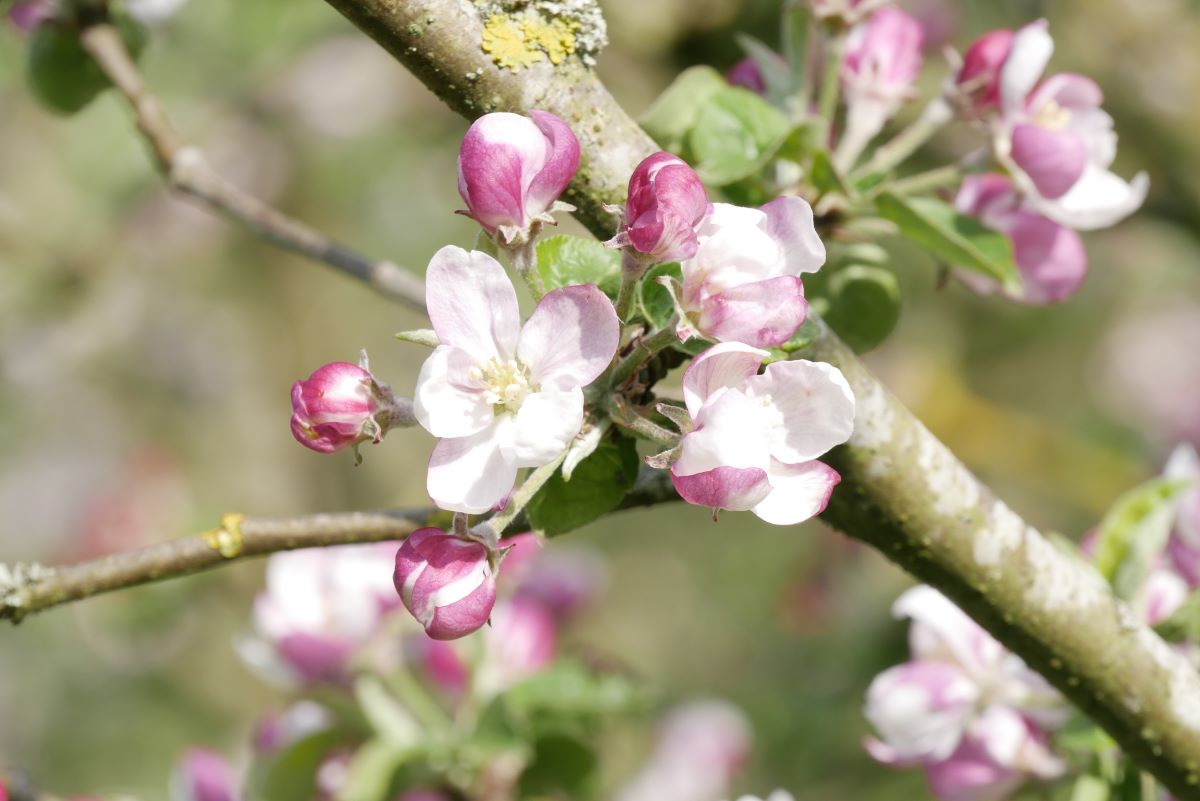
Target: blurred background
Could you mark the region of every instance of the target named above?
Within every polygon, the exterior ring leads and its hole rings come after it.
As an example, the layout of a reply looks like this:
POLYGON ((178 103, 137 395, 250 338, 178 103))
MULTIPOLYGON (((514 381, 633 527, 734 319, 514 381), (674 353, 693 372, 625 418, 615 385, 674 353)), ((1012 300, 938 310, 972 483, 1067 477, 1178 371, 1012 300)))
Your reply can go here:
MULTIPOLYGON (((419 429, 395 431, 356 468, 349 453, 326 458, 298 447, 288 429, 290 383, 330 360, 352 360, 367 347, 376 374, 403 392, 413 383, 424 352, 391 336, 422 321, 340 275, 283 254, 164 191, 118 98, 106 95, 74 119, 55 119, 23 91, 21 35, 7 26, 0 39, 0 560, 70 561, 211 528, 224 511, 272 515, 425 504, 422 472, 433 441, 419 429)), ((1200 439, 1200 124, 1200 12, 1187 0, 914 0, 906 5, 928 22, 927 96, 945 76, 942 46, 964 47, 977 33, 1046 15, 1059 45, 1053 67, 1090 74, 1103 86, 1122 141, 1117 173, 1149 170, 1153 187, 1145 210, 1114 229, 1086 236, 1092 270, 1081 292, 1060 307, 1026 308, 940 283, 930 260, 899 243, 887 243, 904 292, 904 314, 895 336, 867 359, 892 389, 1002 497, 1037 526, 1078 538, 1123 490, 1157 472, 1174 442, 1200 439)), ((706 511, 681 505, 613 517, 569 536, 606 554, 610 590, 570 637, 641 677, 665 702, 699 696, 727 697, 750 716, 756 745, 738 788, 759 793, 785 786, 800 799, 891 799, 919 794, 920 775, 892 773, 861 750, 863 692, 876 672, 905 658, 904 625, 889 619, 888 606, 908 580, 881 558, 819 525, 774 529, 747 515, 726 514, 715 526, 706 511)), ((182 131, 234 182, 343 241, 416 270, 444 243, 472 246, 476 226, 456 214, 455 155, 466 124, 328 6, 315 0, 194 0, 153 37, 142 67, 182 131)), ((123 793, 160 799, 179 752, 197 742, 235 754, 248 740, 256 715, 283 700, 238 662, 231 641, 249 628, 250 599, 262 583, 259 563, 55 610, 0 633, 0 765, 23 768, 61 795, 123 793)), ((780 3, 773 0, 602 0, 612 39, 597 68, 627 109, 639 114, 682 67, 701 62, 725 69, 741 57, 733 35, 741 29, 775 44, 780 3)), ((617 747, 605 771, 616 784, 636 769, 638 754, 617 747)), ((930 162, 966 149, 959 129, 950 129, 923 156, 930 162)))

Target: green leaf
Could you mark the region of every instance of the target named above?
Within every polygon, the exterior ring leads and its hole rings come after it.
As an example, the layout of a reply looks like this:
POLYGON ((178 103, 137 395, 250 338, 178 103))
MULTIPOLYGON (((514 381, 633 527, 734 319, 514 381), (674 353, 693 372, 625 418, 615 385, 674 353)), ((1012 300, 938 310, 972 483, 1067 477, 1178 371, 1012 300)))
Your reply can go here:
POLYGON ((688 133, 696 122, 701 109, 707 105, 713 96, 728 86, 720 72, 708 66, 696 66, 683 71, 662 94, 640 120, 641 125, 662 148, 680 154, 688 133))
POLYGON ((1020 286, 1020 279, 1014 260, 1011 243, 1005 235, 984 226, 977 219, 956 213, 953 207, 939 200, 926 197, 905 197, 889 191, 879 195, 876 200, 876 207, 881 216, 896 224, 904 236, 931 251, 935 257, 951 265, 974 271, 998 281, 1008 289, 1017 290, 1020 286))
POLYGON ((789 339, 777 347, 785 354, 790 354, 808 347, 816 339, 820 332, 820 327, 809 317, 789 339))
POLYGON ((628 680, 618 675, 597 673, 576 662, 559 660, 544 671, 510 688, 503 698, 507 719, 516 731, 531 732, 590 726, 600 719, 629 710, 641 701, 641 696, 628 680))
POLYGON ((579 284, 594 284, 613 299, 617 296, 621 281, 621 256, 618 250, 608 248, 594 240, 568 235, 557 235, 537 242, 538 269, 548 290, 579 284))
POLYGON ((832 274, 826 286, 828 307, 823 316, 826 323, 857 353, 867 352, 882 343, 893 331, 900 317, 901 299, 899 287, 893 273, 883 268, 855 263, 832 274))
POLYGON ((1176 498, 1185 490, 1194 485, 1192 481, 1159 477, 1146 482, 1121 496, 1104 517, 1099 527, 1094 563, 1103 576, 1111 583, 1119 597, 1129 600, 1140 587, 1153 561, 1165 546, 1173 520, 1176 498))
POLYGON ((1109 784, 1097 776, 1085 774, 1079 777, 1072 787, 1069 801, 1109 801, 1112 791, 1109 784))
POLYGON ((416 753, 414 749, 383 740, 370 740, 357 749, 351 762, 345 784, 338 791, 338 801, 379 801, 390 797, 394 777, 399 769, 416 753))
POLYGON ((345 742, 345 734, 337 731, 324 731, 299 740, 288 747, 262 766, 252 782, 248 796, 257 801, 310 801, 316 794, 316 774, 320 765, 337 747, 345 742))
MULTIPOLYGON (((36 98, 49 110, 66 115, 76 114, 90 104, 110 83, 101 69, 80 44, 78 30, 61 22, 45 22, 34 30, 28 49, 26 65, 29 88, 36 98)), ((126 46, 136 59, 145 45, 144 33, 137 24, 122 16, 116 16, 114 22, 126 46)))
POLYGON ((1200 591, 1190 595, 1180 607, 1170 616, 1154 626, 1156 632, 1169 642, 1180 642, 1188 640, 1200 643, 1200 591))
POLYGON ((547 536, 556 536, 584 526, 614 509, 634 484, 640 464, 634 441, 624 436, 602 441, 593 453, 583 460, 575 467, 570 482, 566 481, 560 472, 555 474, 534 497, 526 508, 531 525, 547 536))
POLYGON ((696 162, 697 172, 705 182, 720 186, 732 183, 759 170, 785 141, 792 127, 787 117, 780 111, 752 92, 738 87, 726 87, 715 94, 701 110, 688 136, 688 143, 696 162))
POLYGON ((667 276, 682 282, 682 272, 679 263, 665 263, 651 268, 644 276, 639 290, 642 313, 647 322, 655 329, 662 328, 670 322, 676 310, 669 290, 657 281, 658 277, 667 276))
POLYGON ((567 798, 582 800, 595 796, 596 770, 598 762, 594 749, 581 739, 561 734, 548 734, 535 740, 533 760, 521 775, 519 782, 519 797, 526 798, 553 797, 560 793, 567 798))
POLYGON ((814 186, 822 193, 836 192, 848 196, 852 193, 846 180, 833 164, 828 152, 821 150, 814 154, 810 177, 814 186))
POLYGON ((368 674, 361 677, 355 682, 354 693, 361 709, 371 727, 380 738, 396 746, 410 746, 419 742, 422 736, 422 727, 410 711, 393 695, 388 691, 379 677, 368 674))

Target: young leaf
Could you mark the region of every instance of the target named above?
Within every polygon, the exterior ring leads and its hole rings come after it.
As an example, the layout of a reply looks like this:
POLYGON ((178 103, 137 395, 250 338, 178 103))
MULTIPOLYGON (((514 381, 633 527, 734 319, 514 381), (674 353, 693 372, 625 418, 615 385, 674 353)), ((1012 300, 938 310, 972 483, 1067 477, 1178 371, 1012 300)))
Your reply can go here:
POLYGON ((615 298, 620 288, 621 276, 621 257, 619 251, 605 247, 597 241, 569 235, 557 235, 538 242, 537 247, 538 269, 548 290, 579 284, 595 284, 611 298, 615 298))
POLYGON ((1129 600, 1140 587, 1153 561, 1163 549, 1169 535, 1175 511, 1175 501, 1183 491, 1193 486, 1193 481, 1159 478, 1150 480, 1122 495, 1106 514, 1099 527, 1094 562, 1097 569, 1111 583, 1119 597, 1129 600))
POLYGON ((688 132, 694 124, 700 112, 718 92, 727 87, 726 80, 714 69, 707 66, 696 66, 683 71, 641 118, 641 125, 660 146, 671 152, 680 154, 688 132))
POLYGON ((758 171, 783 143, 791 131, 791 124, 783 113, 755 94, 739 87, 726 87, 715 94, 701 110, 688 137, 691 152, 697 161, 697 173, 707 182, 718 186, 731 183, 758 171))
POLYGON ((1011 243, 1005 235, 984 226, 977 219, 956 213, 953 207, 937 199, 925 197, 905 197, 889 191, 881 193, 875 200, 879 214, 897 225, 902 235, 929 250, 940 260, 952 265, 980 273, 1011 289, 1020 289, 1020 279, 1014 260, 1011 243))
POLYGON ((595 520, 615 508, 624 496, 633 486, 638 472, 639 462, 634 441, 628 438, 622 437, 602 441, 593 453, 575 467, 569 482, 564 479, 561 473, 556 473, 532 499, 526 509, 532 527, 550 537, 569 532, 595 520))
POLYGON ((899 320, 901 303, 900 291, 894 275, 887 269, 855 263, 832 274, 827 283, 828 307, 823 316, 826 323, 857 353, 864 353, 876 347, 890 335, 899 320))

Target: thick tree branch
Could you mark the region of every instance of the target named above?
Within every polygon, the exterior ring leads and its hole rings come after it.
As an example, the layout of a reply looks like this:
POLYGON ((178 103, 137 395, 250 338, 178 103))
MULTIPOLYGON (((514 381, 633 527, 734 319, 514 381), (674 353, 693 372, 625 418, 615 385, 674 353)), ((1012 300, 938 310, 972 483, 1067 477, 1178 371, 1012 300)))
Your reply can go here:
POLYGON ((172 188, 198 199, 215 211, 249 228, 267 240, 289 251, 333 267, 369 284, 385 295, 424 314, 424 288, 420 279, 392 262, 373 261, 329 239, 314 229, 284 214, 242 191, 213 171, 198 148, 186 144, 173 127, 162 105, 148 89, 116 29, 111 24, 101 23, 86 28, 81 36, 83 46, 126 99, 134 111, 137 127, 152 151, 157 167, 172 188))
MULTIPOLYGON (((1096 572, 1075 556, 1061 550, 992 495, 934 436, 871 375, 854 354, 827 329, 805 355, 833 363, 845 373, 860 401, 855 435, 830 457, 844 479, 823 519, 851 536, 871 544, 920 579, 942 590, 1107 730, 1128 754, 1182 799, 1200 799, 1200 678, 1184 657, 1169 647, 1112 594, 1096 572)), ((601 205, 622 201, 625 184, 638 161, 656 148, 585 66, 571 58, 556 66, 544 61, 517 72, 499 68, 481 47, 483 23, 472 0, 327 0, 406 65, 449 105, 470 118, 491 110, 547 109, 568 121, 580 138, 584 165, 569 190, 583 220, 601 239, 611 236, 614 222, 601 205)))

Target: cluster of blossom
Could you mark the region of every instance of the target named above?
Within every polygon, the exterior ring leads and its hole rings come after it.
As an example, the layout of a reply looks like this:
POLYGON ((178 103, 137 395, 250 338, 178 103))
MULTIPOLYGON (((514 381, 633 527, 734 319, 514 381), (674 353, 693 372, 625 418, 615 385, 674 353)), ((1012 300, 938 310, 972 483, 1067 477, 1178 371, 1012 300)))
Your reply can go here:
MULTIPOLYGON (((968 47, 943 93, 928 106, 913 125, 927 135, 957 115, 983 132, 998 170, 965 177, 954 199, 957 210, 1008 236, 1022 281, 1020 289, 1002 289, 1014 299, 1031 305, 1061 301, 1077 291, 1087 273, 1087 255, 1078 232, 1110 227, 1137 209, 1145 198, 1149 182, 1144 172, 1128 182, 1111 171, 1117 140, 1111 117, 1102 109, 1103 93, 1089 77, 1070 73, 1043 75, 1055 46, 1043 19, 1016 30, 996 30, 980 36, 968 47)), ((840 166, 849 168, 907 100, 913 99, 923 60, 923 32, 920 20, 901 10, 881 3, 812 1, 816 15, 850 25, 840 77, 847 117, 836 147, 840 166)), ((766 85, 754 61, 749 58, 735 66, 727 76, 730 82, 764 94, 766 85)), ((958 276, 975 290, 986 293, 1002 291, 998 282, 961 270, 958 276)))
MULTIPOLYGON (((330 363, 293 386, 292 432, 302 445, 326 453, 380 440, 390 427, 417 422, 438 440, 428 464, 427 491, 437 507, 463 515, 503 510, 513 494, 519 470, 555 464, 579 436, 585 420, 585 389, 603 375, 622 354, 622 324, 634 321, 595 285, 569 285, 541 294, 530 260, 533 244, 579 166, 579 145, 568 125, 552 114, 534 110, 529 117, 508 113, 489 113, 472 124, 463 141, 458 162, 458 186, 467 211, 512 259, 539 301, 523 325, 516 290, 503 266, 490 253, 443 246, 426 268, 426 301, 436 346, 420 370, 411 404, 377 381, 363 365, 330 363)), ((848 438, 854 422, 854 397, 839 370, 800 359, 772 364, 759 374, 769 348, 786 342, 804 322, 807 311, 801 275, 818 270, 826 258, 810 205, 798 197, 780 197, 757 209, 710 202, 698 175, 676 155, 660 152, 645 159, 632 174, 616 236, 605 245, 624 251, 623 281, 632 286, 655 264, 679 261, 682 281, 667 280, 678 313, 671 325, 681 343, 695 337, 718 343, 698 356, 684 375, 685 415, 679 409, 680 445, 659 458, 684 500, 715 509, 749 511, 774 524, 795 524, 821 512, 840 476, 816 458, 848 438)), ((397 555, 395 585, 404 603, 435 639, 453 639, 475 630, 488 619, 495 597, 495 578, 502 554, 485 538, 468 532, 464 522, 451 533, 428 528, 411 535, 397 555)), ((625 386, 600 387, 619 394, 625 386)))
MULTIPOLYGON (((1028 779, 1054 779, 1065 774, 1069 766, 1051 750, 1051 734, 1068 719, 1068 708, 1048 683, 1007 650, 950 601, 930 587, 918 586, 903 594, 893 606, 895 616, 911 618, 909 643, 912 660, 879 674, 868 689, 865 713, 880 738, 866 740, 867 753, 886 765, 923 768, 932 793, 942 801, 997 801, 1009 797, 1028 779)), ((1155 562, 1131 603, 1140 617, 1152 626, 1171 616, 1200 584, 1200 488, 1187 488, 1175 503, 1172 529, 1163 556, 1155 562)), ((1200 458, 1190 445, 1178 446, 1163 472, 1166 478, 1200 483, 1200 458)), ((1087 537, 1080 548, 1089 557, 1095 546, 1095 536, 1087 537)))

